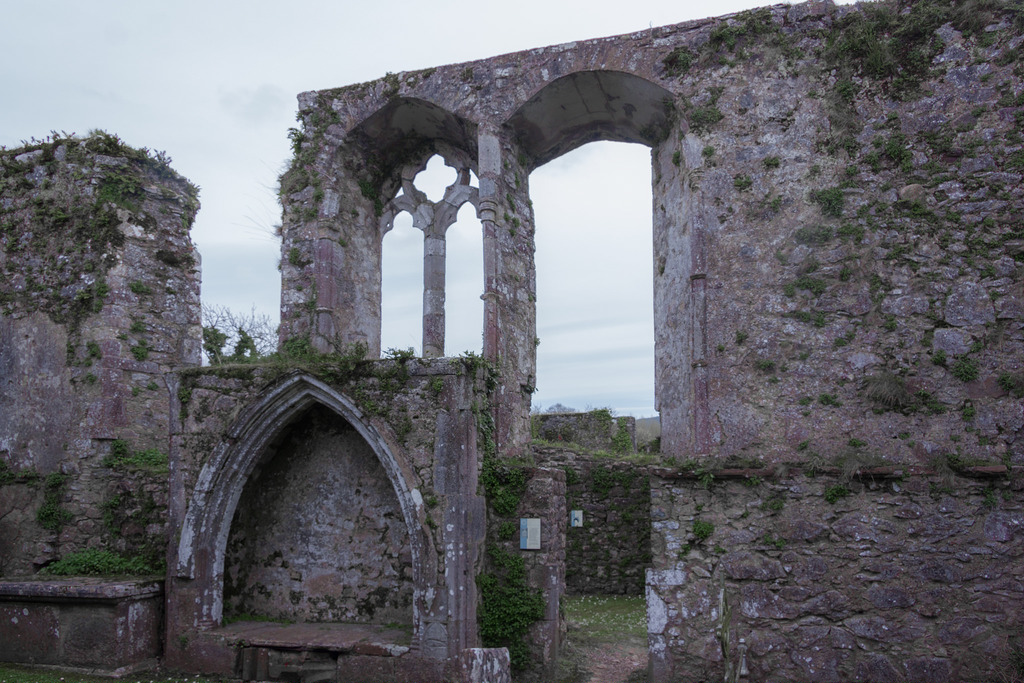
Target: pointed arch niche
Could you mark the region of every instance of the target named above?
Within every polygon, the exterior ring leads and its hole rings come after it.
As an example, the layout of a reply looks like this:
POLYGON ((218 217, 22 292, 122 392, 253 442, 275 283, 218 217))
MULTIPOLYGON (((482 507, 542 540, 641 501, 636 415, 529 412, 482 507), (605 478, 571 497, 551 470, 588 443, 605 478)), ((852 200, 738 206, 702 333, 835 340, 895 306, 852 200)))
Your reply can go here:
POLYGON ((225 617, 244 618, 249 616, 306 623, 345 622, 410 625, 418 636, 427 577, 437 573, 433 553, 424 552, 427 540, 420 495, 410 484, 414 476, 375 428, 364 421, 351 399, 308 375, 297 374, 283 380, 241 416, 203 468, 185 514, 177 550, 176 576, 196 582, 196 625, 217 626, 225 617))
POLYGON ((412 624, 413 583, 409 537, 398 500, 382 465, 368 443, 348 421, 323 404, 315 403, 299 414, 270 442, 243 488, 231 524, 224 561, 224 616, 227 621, 255 617, 280 621, 412 624))

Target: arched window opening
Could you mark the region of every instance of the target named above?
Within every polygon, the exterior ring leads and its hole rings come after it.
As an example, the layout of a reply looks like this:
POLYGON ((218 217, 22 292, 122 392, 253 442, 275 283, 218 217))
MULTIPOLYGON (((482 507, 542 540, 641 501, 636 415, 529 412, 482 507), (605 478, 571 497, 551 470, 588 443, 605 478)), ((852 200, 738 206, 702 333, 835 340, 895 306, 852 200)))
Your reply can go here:
POLYGON ((484 288, 483 275, 483 251, 482 226, 474 206, 467 202, 458 211, 456 223, 448 228, 446 236, 447 249, 446 318, 445 356, 453 356, 468 351, 478 354, 482 353, 482 338, 484 309, 481 297, 484 288))
POLYGON ((537 389, 532 402, 537 411, 559 405, 580 409, 610 407, 620 415, 654 416, 653 262, 651 165, 649 148, 638 144, 595 142, 568 153, 533 171, 530 180, 536 226, 537 310, 538 350, 537 389))
POLYGON ((421 355, 422 327, 423 254, 424 235, 422 231, 413 227, 413 218, 408 212, 402 212, 394 220, 394 227, 384 235, 382 249, 381 350, 386 353, 387 349, 405 349, 412 348, 417 355, 421 355))
MULTIPOLYGON (((382 354, 386 355, 391 348, 412 349, 417 355, 427 358, 438 357, 467 342, 465 329, 467 316, 472 316, 472 305, 464 303, 466 289, 472 287, 473 272, 477 273, 476 298, 482 293, 482 226, 476 218, 478 188, 471 183, 475 178, 463 153, 449 149, 450 157, 435 155, 425 164, 409 164, 402 169, 401 191, 386 205, 380 227, 385 233, 382 263, 382 354), (461 230, 456 230, 456 285, 454 294, 458 310, 453 326, 448 319, 449 276, 448 231, 457 221, 461 213, 475 231, 476 257, 467 254, 467 246, 474 242, 461 230), (398 216, 410 215, 413 231, 421 235, 417 253, 412 237, 401 236, 393 239, 395 246, 388 244, 390 235, 399 231, 398 216), (413 317, 418 310, 422 335, 415 343, 411 338, 413 317), (458 331, 454 345, 445 338, 450 326, 458 331), (430 198, 423 187, 441 195, 435 200, 430 198), (468 206, 471 210, 468 215, 460 212, 468 206), (421 303, 418 309, 414 302, 418 299, 421 303), (450 164, 445 158, 456 159, 450 164)), ((469 339, 482 336, 482 311, 477 317, 477 330, 469 339)), ((482 342, 470 342, 469 349, 481 349, 482 342)))

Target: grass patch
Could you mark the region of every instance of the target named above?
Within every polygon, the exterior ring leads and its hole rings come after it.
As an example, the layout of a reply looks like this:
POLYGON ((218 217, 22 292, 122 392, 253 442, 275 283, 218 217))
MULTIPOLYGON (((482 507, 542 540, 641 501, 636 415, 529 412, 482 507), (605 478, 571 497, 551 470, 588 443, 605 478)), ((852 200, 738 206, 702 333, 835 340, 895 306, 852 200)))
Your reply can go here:
POLYGON ((604 595, 587 595, 585 596, 565 596, 562 601, 563 611, 572 628, 578 629, 586 639, 601 642, 615 643, 626 637, 647 640, 646 610, 644 596, 604 595))
MULTIPOLYGON (((110 683, 112 678, 97 676, 53 670, 36 669, 9 664, 0 664, 0 683, 110 683)), ((160 670, 143 672, 115 679, 120 683, 224 683, 224 679, 212 677, 194 676, 188 676, 160 670)))

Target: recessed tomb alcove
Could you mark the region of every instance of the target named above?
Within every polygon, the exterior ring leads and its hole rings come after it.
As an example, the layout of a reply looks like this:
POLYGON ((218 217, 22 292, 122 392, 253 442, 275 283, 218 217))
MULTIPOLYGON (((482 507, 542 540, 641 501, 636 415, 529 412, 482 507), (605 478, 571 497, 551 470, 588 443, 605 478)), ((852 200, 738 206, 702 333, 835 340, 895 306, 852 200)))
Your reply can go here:
POLYGON ((295 419, 269 446, 242 490, 230 529, 224 563, 224 614, 226 621, 261 619, 303 622, 345 622, 412 625, 413 581, 412 556, 408 532, 392 485, 372 448, 348 421, 323 405, 314 405, 295 419))

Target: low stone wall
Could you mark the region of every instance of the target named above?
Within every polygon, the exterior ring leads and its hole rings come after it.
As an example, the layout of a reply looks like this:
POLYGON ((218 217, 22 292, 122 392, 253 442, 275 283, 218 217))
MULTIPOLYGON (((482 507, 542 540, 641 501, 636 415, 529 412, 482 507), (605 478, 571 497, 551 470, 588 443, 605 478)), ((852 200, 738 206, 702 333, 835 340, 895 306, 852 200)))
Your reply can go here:
POLYGON ((162 582, 150 580, 107 581, 80 577, 68 580, 0 581, 0 661, 27 664, 50 665, 87 670, 108 675, 123 675, 132 671, 155 666, 161 651, 160 634, 163 609, 162 582))
POLYGON ((769 471, 716 472, 713 479, 663 472, 652 480, 652 546, 655 564, 646 577, 651 681, 736 680, 744 664, 752 681, 943 681, 989 680, 1009 671, 1011 655, 1024 648, 1024 585, 1020 580, 1024 550, 1024 480, 1018 467, 965 470, 962 474, 882 468, 845 482, 837 472, 812 477, 800 472, 769 478, 769 471))
POLYGON ((650 486, 647 467, 635 463, 550 447, 534 447, 534 457, 546 466, 564 469, 566 476, 566 509, 583 511, 583 526, 566 528, 566 591, 572 594, 641 594, 644 589, 645 571, 650 565, 650 486))
POLYGON ((531 431, 534 438, 549 442, 571 444, 590 450, 606 451, 621 454, 636 453, 636 421, 634 417, 613 417, 609 409, 598 409, 581 413, 556 413, 531 415, 531 431))

